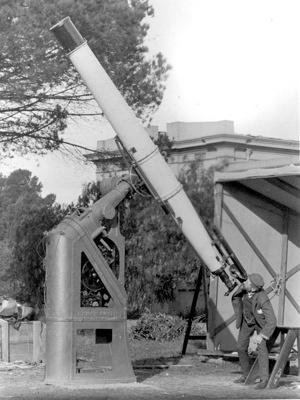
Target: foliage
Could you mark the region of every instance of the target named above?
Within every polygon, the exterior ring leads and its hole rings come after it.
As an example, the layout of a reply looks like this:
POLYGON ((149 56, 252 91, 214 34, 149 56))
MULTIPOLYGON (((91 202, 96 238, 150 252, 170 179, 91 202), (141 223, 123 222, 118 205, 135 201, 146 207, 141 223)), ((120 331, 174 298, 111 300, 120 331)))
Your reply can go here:
MULTIPOLYGON (((174 288, 181 281, 194 284, 199 270, 199 261, 193 250, 170 215, 166 215, 158 203, 149 198, 142 198, 135 196, 130 202, 130 208, 126 215, 122 229, 123 234, 126 238, 126 287, 128 295, 128 308, 131 313, 137 313, 154 302, 164 302, 174 300, 174 288)), ((180 179, 187 193, 200 216, 206 220, 211 220, 213 216, 213 169, 206 170, 196 164, 191 164, 185 172, 181 174, 180 179)))
POLYGON ((3 184, 1 188, 0 197, 0 210, 1 214, 0 223, 1 230, 0 231, 0 240, 8 236, 11 224, 11 218, 15 204, 22 195, 26 194, 41 193, 41 185, 36 177, 31 178, 31 174, 29 171, 18 169, 20 170, 13 171, 7 178, 3 178, 3 184))
POLYGON ((190 248, 185 245, 183 236, 176 224, 166 215, 154 200, 142 200, 136 197, 130 204, 130 209, 124 224, 122 231, 126 239, 126 286, 130 311, 137 309, 142 310, 154 302, 163 302, 173 299, 173 292, 175 288, 177 280, 183 271, 181 267, 187 268, 192 267, 189 262, 189 256, 190 248))
POLYGON ((8 281, 4 279, 6 274, 9 270, 10 258, 10 249, 8 245, 8 241, 6 240, 0 240, 0 296, 5 293, 8 293, 10 289, 9 287, 9 283, 8 281))
POLYGON ((173 145, 173 141, 171 140, 167 134, 168 133, 163 133, 159 132, 157 137, 155 138, 153 138, 154 143, 157 145, 162 155, 165 158, 166 162, 170 152, 173 145))
POLYGON ((69 118, 73 119, 84 116, 101 115, 90 94, 55 39, 49 28, 64 17, 69 16, 86 39, 97 57, 138 117, 147 120, 161 102, 164 90, 164 85, 169 67, 161 53, 148 58, 148 50, 143 44, 149 28, 145 21, 145 17, 151 17, 154 11, 147 0, 135 0, 128 2, 124 0, 20 0, 14 1, 0 0, 1 11, 0 20, 1 65, 0 84, 1 102, 0 148, 4 154, 12 156, 16 152, 24 153, 29 151, 41 153, 58 148, 63 141, 61 135, 65 129, 69 118))
POLYGON ((43 262, 45 250, 42 244, 45 232, 49 230, 60 221, 64 214, 64 210, 55 203, 55 196, 51 194, 43 198, 41 195, 42 185, 36 176, 32 177, 30 171, 20 169, 11 173, 5 180, 0 193, 0 220, 3 228, 2 235, 2 244, 6 242, 9 253, 7 253, 7 261, 10 267, 2 272, 2 277, 7 283, 9 290, 6 294, 15 297, 20 301, 27 301, 40 306, 43 302, 44 271, 43 262))
POLYGON ((130 334, 132 338, 140 340, 142 339, 160 341, 171 341, 176 339, 182 335, 185 329, 186 323, 182 318, 175 316, 164 314, 163 313, 153 314, 148 311, 146 311, 132 328, 130 334))
POLYGON ((82 192, 77 201, 77 207, 89 207, 98 200, 101 196, 101 192, 99 183, 93 181, 83 186, 82 192))
POLYGON ((187 169, 181 171, 178 178, 192 203, 198 213, 204 221, 208 222, 212 222, 214 214, 214 189, 213 180, 215 167, 212 167, 205 169, 196 162, 192 162, 187 169))

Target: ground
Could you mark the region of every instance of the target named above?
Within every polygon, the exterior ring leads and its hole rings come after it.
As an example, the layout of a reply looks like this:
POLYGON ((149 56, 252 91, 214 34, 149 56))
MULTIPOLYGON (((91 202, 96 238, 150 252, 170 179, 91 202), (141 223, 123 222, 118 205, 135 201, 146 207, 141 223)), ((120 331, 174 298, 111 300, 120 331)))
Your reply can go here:
POLYGON ((181 357, 182 339, 173 342, 161 343, 152 341, 142 341, 130 340, 130 351, 137 382, 129 384, 119 384, 84 386, 68 386, 60 387, 52 385, 47 385, 43 382, 44 376, 44 364, 34 365, 22 362, 8 364, 0 362, 0 399, 26 399, 30 400, 49 399, 59 400, 64 399, 81 400, 92 399, 102 400, 161 399, 260 399, 300 399, 300 378, 295 370, 291 369, 292 375, 282 377, 279 388, 271 390, 255 390, 253 386, 248 386, 233 383, 240 375, 240 369, 236 358, 225 358, 207 357, 202 349, 194 342, 189 345, 185 356, 181 357))

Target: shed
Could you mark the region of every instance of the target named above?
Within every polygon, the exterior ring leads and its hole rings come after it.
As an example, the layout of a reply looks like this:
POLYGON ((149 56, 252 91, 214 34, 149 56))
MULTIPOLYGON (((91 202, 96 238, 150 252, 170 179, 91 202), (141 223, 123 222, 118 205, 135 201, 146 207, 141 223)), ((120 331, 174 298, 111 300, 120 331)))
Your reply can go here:
MULTIPOLYGON (((215 174, 215 223, 239 260, 248 273, 258 272, 264 277, 265 286, 277 317, 277 323, 278 327, 300 328, 300 322, 300 174, 300 164, 298 156, 263 161, 249 162, 229 165, 224 171, 215 174)), ((236 350, 237 331, 230 297, 224 297, 226 289, 217 277, 211 280, 208 307, 209 312, 208 331, 209 335, 208 346, 212 350, 232 351, 236 350)))

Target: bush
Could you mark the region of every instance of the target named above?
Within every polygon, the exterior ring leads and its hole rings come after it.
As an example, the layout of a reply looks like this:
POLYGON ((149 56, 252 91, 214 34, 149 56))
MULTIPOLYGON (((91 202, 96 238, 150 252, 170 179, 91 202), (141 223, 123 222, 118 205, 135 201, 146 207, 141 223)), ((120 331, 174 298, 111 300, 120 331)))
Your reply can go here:
POLYGON ((185 330, 186 325, 186 321, 179 317, 165 314, 161 313, 157 314, 153 314, 148 311, 143 313, 141 317, 138 321, 136 325, 131 328, 130 336, 134 339, 140 340, 142 339, 160 341, 170 341, 174 340, 178 338, 182 335, 185 330))

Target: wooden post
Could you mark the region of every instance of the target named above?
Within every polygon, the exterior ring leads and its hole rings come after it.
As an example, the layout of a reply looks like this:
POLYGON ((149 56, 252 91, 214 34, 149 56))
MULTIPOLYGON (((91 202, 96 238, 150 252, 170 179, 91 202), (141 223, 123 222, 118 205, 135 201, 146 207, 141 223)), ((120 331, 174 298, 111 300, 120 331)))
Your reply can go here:
MULTIPOLYGON (((210 336, 216 326, 216 314, 218 295, 218 288, 219 278, 215 277, 210 279, 209 296, 207 304, 207 331, 206 346, 208 350, 213 351, 217 350, 215 348, 214 338, 210 336)), ((214 211, 214 224, 221 232, 222 225, 223 203, 223 185, 216 182, 214 189, 214 200, 215 204, 214 211)))
POLYGON ((298 358, 298 376, 300 376, 300 329, 298 329, 297 338, 297 342, 298 358))
POLYGON ((281 291, 279 294, 279 298, 278 319, 278 325, 284 325, 284 318, 285 300, 286 278, 287 269, 288 247, 288 233, 289 215, 289 211, 285 210, 283 214, 283 218, 282 239, 282 249, 281 260, 280 277, 282 280, 281 291))
POLYGON ((216 183, 214 189, 214 199, 215 204, 214 213, 214 223, 218 228, 221 232, 222 220, 222 215, 223 191, 223 185, 216 183))
POLYGON ((282 347, 277 360, 274 367, 268 382, 267 388, 272 389, 270 388, 275 388, 278 386, 280 378, 283 372, 293 345, 298 334, 299 329, 289 329, 288 333, 287 333, 285 341, 282 347))
POLYGON ((41 321, 33 321, 33 362, 37 362, 37 364, 40 360, 41 346, 41 327, 42 329, 41 321))
POLYGON ((216 350, 214 341, 214 337, 210 336, 216 327, 216 315, 218 296, 218 290, 219 278, 217 277, 212 278, 214 279, 210 278, 209 298, 208 303, 207 327, 207 332, 206 345, 208 350, 212 351, 212 352, 216 350))
POLYGON ((10 350, 9 331, 9 326, 8 322, 2 319, 0 319, 1 329, 1 333, 2 353, 2 361, 9 362, 10 362, 10 350))

